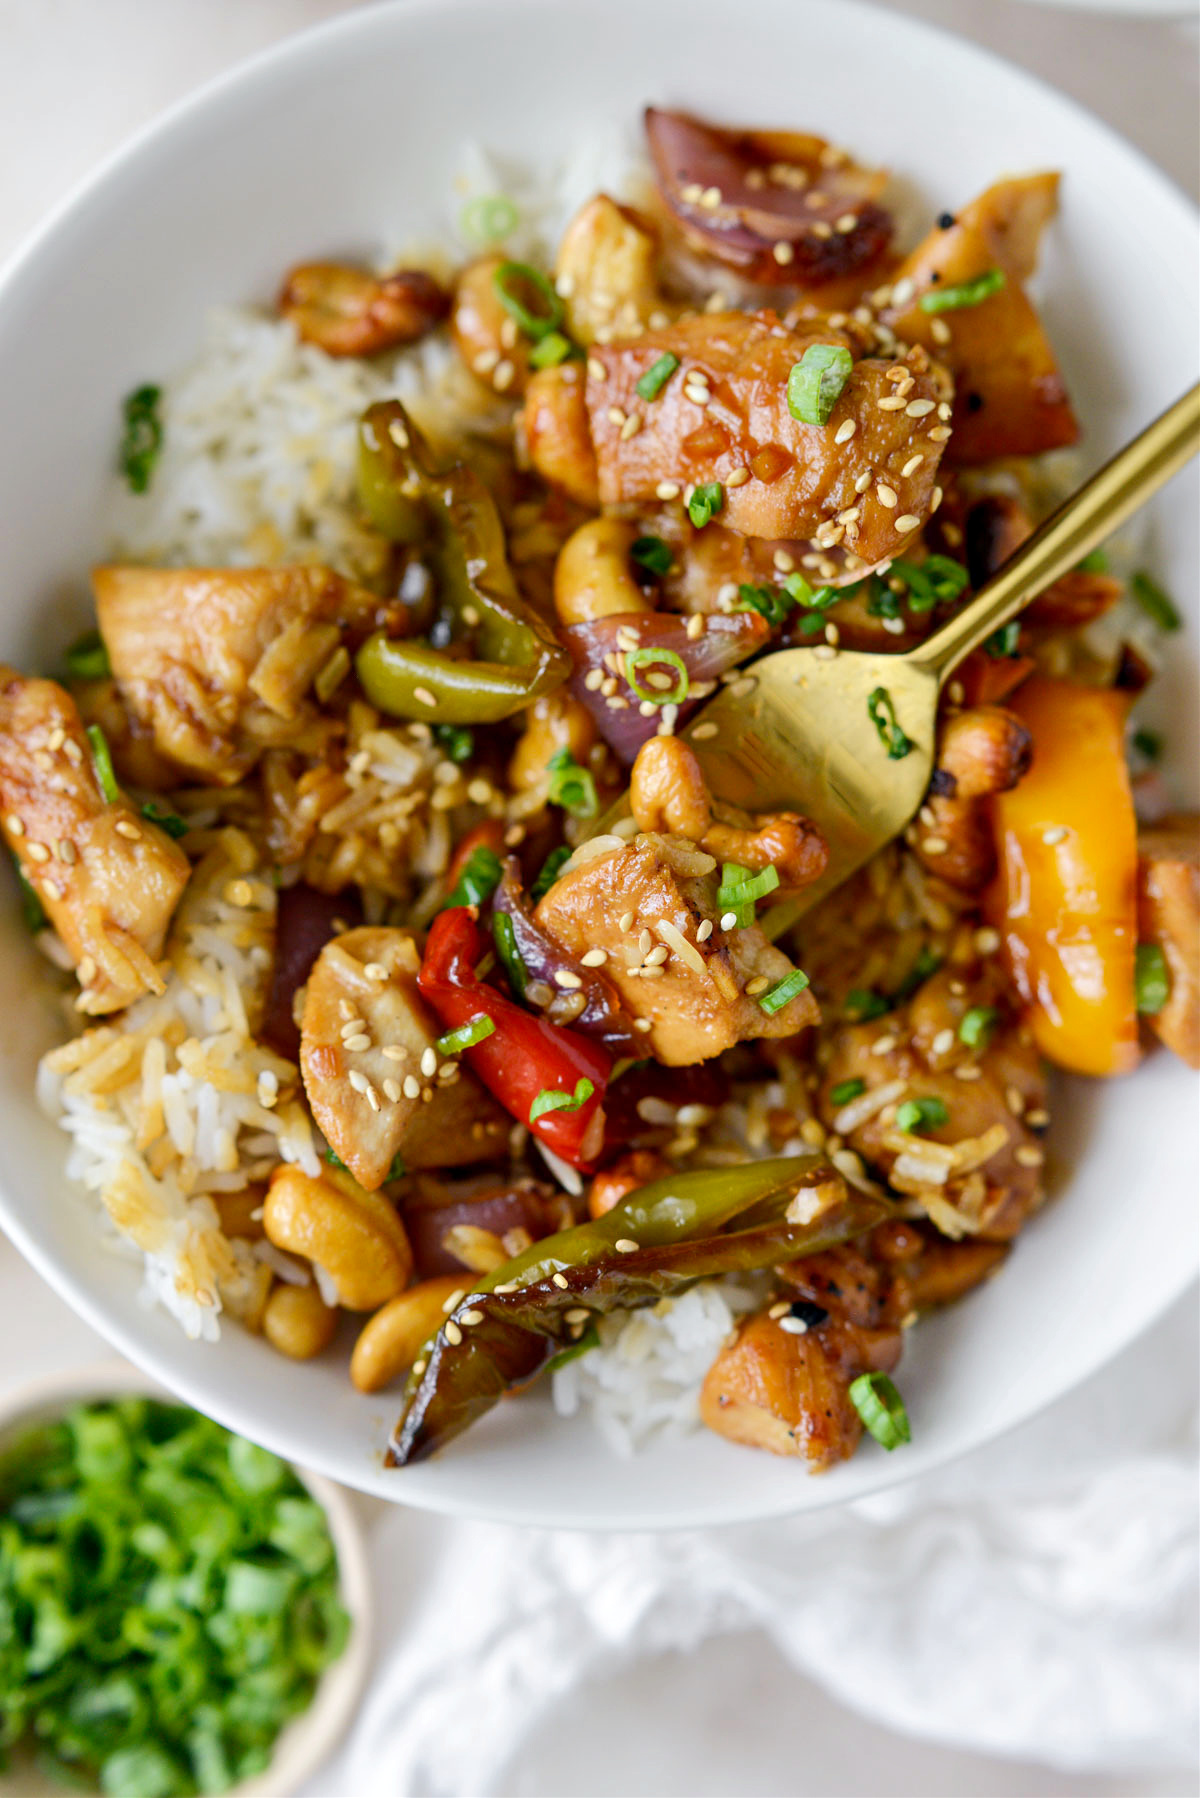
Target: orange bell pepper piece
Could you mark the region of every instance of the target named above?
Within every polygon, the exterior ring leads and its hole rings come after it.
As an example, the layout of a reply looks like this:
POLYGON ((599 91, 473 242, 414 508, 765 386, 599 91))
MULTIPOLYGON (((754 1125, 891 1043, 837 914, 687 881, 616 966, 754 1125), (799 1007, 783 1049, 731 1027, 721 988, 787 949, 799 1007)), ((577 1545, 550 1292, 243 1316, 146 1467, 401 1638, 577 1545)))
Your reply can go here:
POLYGON ((1124 693, 1034 675, 1007 702, 1029 727, 1035 744, 1031 770, 1012 791, 995 796, 994 813, 999 873, 988 898, 988 912, 1002 935, 1009 964, 1039 1049, 1053 1062, 1072 1071, 1101 1076, 1124 1073, 1136 1066, 1139 1055, 1134 981, 1137 938, 1137 855, 1136 824, 1124 750, 1124 731, 1129 700, 1124 693))

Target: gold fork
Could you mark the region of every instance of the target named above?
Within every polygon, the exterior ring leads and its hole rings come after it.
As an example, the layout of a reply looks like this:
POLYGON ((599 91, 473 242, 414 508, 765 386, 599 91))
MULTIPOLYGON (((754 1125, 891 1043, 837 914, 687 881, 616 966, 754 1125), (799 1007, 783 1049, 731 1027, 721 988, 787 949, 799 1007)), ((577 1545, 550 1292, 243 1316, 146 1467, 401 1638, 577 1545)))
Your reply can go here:
MULTIPOLYGON (((1200 392, 1197 385, 1114 457, 1040 526, 964 609, 917 648, 901 656, 850 651, 820 645, 775 651, 732 680, 681 731, 700 761, 710 791, 717 799, 748 811, 795 810, 817 822, 829 846, 828 866, 820 881, 764 912, 763 925, 774 938, 906 827, 926 794, 933 763, 938 695, 951 670, 968 654, 1107 538, 1200 449, 1200 392)), ((629 809, 625 799, 597 827, 604 830, 629 809)))

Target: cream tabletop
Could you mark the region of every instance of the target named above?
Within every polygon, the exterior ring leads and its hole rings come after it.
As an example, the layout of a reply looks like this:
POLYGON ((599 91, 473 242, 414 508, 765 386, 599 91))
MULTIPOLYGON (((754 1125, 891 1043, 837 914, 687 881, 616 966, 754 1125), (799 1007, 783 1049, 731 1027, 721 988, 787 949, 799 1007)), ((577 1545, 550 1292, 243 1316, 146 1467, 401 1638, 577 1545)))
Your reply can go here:
MULTIPOLYGON (((757 1793, 954 1794, 961 1798, 1069 1794, 1142 1798, 1194 1791, 1194 1775, 1084 1777, 911 1741, 870 1724, 794 1673, 765 1639, 737 1634, 707 1641, 695 1652, 616 1672, 577 1691, 528 1743, 494 1789, 514 1794, 757 1793), (578 1753, 581 1732, 594 1744, 620 1739, 620 1759, 578 1753)), ((245 56, 362 0, 0 0, 0 260, 108 151, 170 103, 245 56)), ((1144 19, 1008 0, 907 0, 901 9, 974 39, 1054 83, 1109 122, 1194 196, 1200 184, 1197 156, 1197 21, 1181 6, 1179 19, 1144 19)), ((0 1236, 0 1389, 110 1353, 100 1338, 73 1315, 0 1236)), ((413 1518, 414 1555, 433 1547, 453 1525, 413 1518)), ((318 1778, 307 1790, 320 1798, 341 1798, 318 1778)), ((1153 1363, 1154 1336, 1133 1351, 1153 1363)))

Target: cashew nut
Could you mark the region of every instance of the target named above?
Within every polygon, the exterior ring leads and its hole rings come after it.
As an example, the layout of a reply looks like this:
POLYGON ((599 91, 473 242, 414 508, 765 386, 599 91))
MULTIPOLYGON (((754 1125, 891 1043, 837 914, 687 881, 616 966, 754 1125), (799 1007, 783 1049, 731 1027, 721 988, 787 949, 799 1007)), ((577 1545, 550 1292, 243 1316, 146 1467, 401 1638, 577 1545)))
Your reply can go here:
POLYGON ((365 1325, 358 1338, 350 1362, 351 1381, 361 1393, 379 1391, 413 1363, 423 1343, 440 1327, 445 1314, 445 1304, 454 1294, 464 1292, 464 1276, 451 1274, 429 1279, 392 1298, 365 1325))
POLYGON ((558 556, 554 574, 554 603, 561 623, 568 625, 582 624, 610 615, 650 612, 654 607, 631 573, 629 551, 639 532, 634 525, 614 518, 598 517, 578 528, 564 544, 558 556))
POLYGON ((276 1350, 292 1359, 307 1360, 321 1353, 331 1341, 337 1326, 337 1311, 324 1303, 315 1285, 297 1286, 281 1283, 275 1288, 267 1302, 262 1320, 263 1334, 276 1350))
POLYGON ((404 1289, 412 1275, 413 1257, 405 1230, 392 1205, 379 1194, 367 1192, 345 1174, 334 1178, 313 1177, 290 1165, 273 1172, 264 1207, 264 1229, 269 1240, 281 1249, 318 1264, 335 1283, 340 1305, 355 1311, 373 1310, 404 1289))
POLYGON ((320 346, 328 355, 341 357, 370 355, 426 335, 444 314, 448 303, 444 291, 427 272, 416 269, 399 271, 387 277, 375 277, 367 271, 335 263, 312 263, 293 268, 286 279, 278 301, 281 313, 292 322, 300 339, 320 346))
POLYGON ((509 784, 515 792, 527 792, 546 782, 548 764, 556 752, 565 747, 577 761, 584 763, 596 739, 596 730, 591 716, 583 705, 561 688, 536 700, 524 713, 524 729, 510 760, 508 772, 509 784))
POLYGON ((783 888, 795 890, 812 882, 824 870, 828 849, 815 824, 794 812, 747 814, 722 806, 723 817, 714 817, 714 809, 699 762, 687 744, 677 737, 654 737, 648 740, 639 751, 631 774, 630 805, 640 831, 672 834, 689 838, 722 861, 735 862, 756 871, 774 864, 783 888))
POLYGON ((530 374, 529 354, 533 344, 521 332, 497 295, 493 278, 506 259, 495 253, 471 263, 460 275, 453 296, 450 325, 455 342, 470 370, 497 392, 516 396, 524 393, 530 374))
POLYGON ((934 770, 922 814, 925 826, 917 834, 914 853, 931 874, 962 891, 978 891, 990 880, 995 866, 995 849, 987 796, 1013 788, 1026 771, 1032 756, 1032 740, 1026 726, 1013 714, 998 706, 979 706, 952 715, 940 724, 934 770))
POLYGON ((659 292, 657 276, 658 239, 650 222, 634 209, 617 203, 603 193, 588 201, 567 227, 560 242, 555 265, 556 284, 566 304, 566 322, 573 340, 586 346, 652 323, 664 327, 671 315, 659 292))

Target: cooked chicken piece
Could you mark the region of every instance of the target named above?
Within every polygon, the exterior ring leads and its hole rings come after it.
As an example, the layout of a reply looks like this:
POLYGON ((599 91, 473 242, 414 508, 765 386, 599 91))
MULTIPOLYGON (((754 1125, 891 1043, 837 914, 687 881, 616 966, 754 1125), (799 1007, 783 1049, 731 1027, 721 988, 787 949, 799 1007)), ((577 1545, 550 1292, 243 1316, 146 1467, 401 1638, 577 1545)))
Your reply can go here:
POLYGON ((332 357, 367 357, 418 339, 431 331, 448 310, 448 297, 435 279, 422 269, 404 269, 383 277, 350 265, 320 262, 296 266, 286 277, 278 301, 281 316, 291 321, 301 341, 314 343, 332 357))
POLYGON ((440 1075, 446 1059, 436 1054, 437 1025, 417 993, 418 952, 411 932, 384 927, 362 927, 335 937, 324 946, 308 979, 301 1023, 300 1067, 313 1117, 333 1150, 363 1187, 373 1192, 385 1182, 398 1154, 409 1168, 454 1166, 484 1161, 505 1150, 511 1120, 466 1068, 459 1066, 450 1080, 440 1075))
POLYGON ((922 350, 903 362, 857 360, 826 426, 805 425, 793 417, 786 402, 789 373, 813 344, 855 347, 848 333, 816 320, 800 331, 788 331, 768 312, 692 316, 624 343, 592 346, 585 381, 578 369, 549 371, 570 388, 552 398, 534 380, 526 402, 525 426, 531 459, 546 479, 582 499, 596 492, 602 504, 654 504, 664 482, 680 488, 717 482, 722 489, 719 522, 749 537, 813 540, 818 550, 845 544, 867 565, 899 554, 931 511, 941 447, 937 409, 942 391, 922 350), (635 385, 667 353, 680 364, 650 402, 639 397, 635 385))
POLYGON ((956 463, 979 463, 1005 456, 1037 454, 1076 442, 1079 430, 1050 344, 1023 287, 1033 269, 1040 232, 1057 211, 1057 174, 1042 174, 998 182, 945 225, 939 224, 899 267, 891 290, 906 295, 883 316, 902 342, 925 344, 954 372, 956 388, 954 426, 947 456, 956 463), (998 272, 1004 282, 978 301, 934 313, 922 308, 922 297, 992 277, 998 272))
POLYGON ((591 198, 569 224, 559 244, 555 267, 555 284, 565 303, 565 327, 574 341, 585 346, 650 326, 667 324, 671 310, 659 292, 657 270, 658 236, 648 218, 633 208, 618 203, 603 193, 591 198))
POLYGON ((823 1121, 898 1191, 916 1197, 944 1233, 1008 1240, 1043 1200, 1039 1135, 1047 1122, 1045 1077, 1031 1036, 1013 1017, 1003 972, 995 959, 975 967, 953 959, 919 987, 908 1003, 871 1022, 834 1029, 818 1102, 823 1121), (896 1113, 908 1101, 930 1100, 946 1114, 917 1119, 907 1133, 900 1128, 896 1113), (862 1092, 835 1102, 834 1092, 850 1082, 861 1083, 862 1092))
POLYGON ((934 770, 913 846, 915 855, 930 872, 962 891, 977 892, 985 886, 995 871, 995 845, 987 798, 1015 786, 1031 765, 1033 745, 1029 730, 1015 715, 997 706, 981 706, 948 715, 940 721, 934 770))
POLYGON ((118 778, 136 787, 154 791, 166 791, 178 783, 179 771, 175 765, 157 752, 150 732, 135 727, 125 708, 116 681, 109 679, 68 684, 85 728, 96 723, 103 731, 118 778))
POLYGON ((312 682, 339 648, 352 648, 380 622, 386 609, 376 595, 323 568, 302 566, 254 569, 162 569, 115 565, 94 570, 93 580, 101 631, 132 727, 151 731, 156 749, 180 767, 222 784, 236 784, 267 748, 286 745, 317 754, 328 739, 329 726, 307 693, 312 682))
POLYGON ((714 860, 680 839, 645 834, 629 845, 598 855, 561 875, 536 907, 535 921, 575 958, 600 949, 606 954, 605 969, 645 1039, 647 1052, 670 1067, 707 1060, 737 1042, 753 1038, 791 1036, 817 1021, 818 1010, 807 989, 770 1014, 761 1007, 760 999, 793 971, 793 965, 755 926, 722 930, 714 860))
POLYGON ((575 360, 537 372, 529 381, 524 407, 517 420, 518 441, 522 438, 531 464, 550 486, 594 513, 600 505, 596 459, 589 428, 585 389, 586 376, 583 364, 575 360))
POLYGON ((709 1428, 735 1442, 807 1460, 811 1472, 820 1472, 852 1455, 862 1434, 862 1422, 849 1397, 849 1387, 864 1371, 890 1371, 899 1361, 903 1339, 898 1328, 853 1323, 840 1308, 800 1335, 780 1328, 782 1321, 762 1312, 741 1323, 731 1344, 721 1350, 704 1380, 699 1401, 700 1418, 709 1428))
MULTIPOLYGON (((895 1218, 877 1226, 870 1236, 870 1257, 880 1267, 883 1278, 884 1313, 888 1320, 903 1324, 924 1312, 956 1301, 995 1273, 1009 1255, 1008 1245, 974 1239, 949 1241, 930 1225, 895 1218)), ((786 1281, 793 1270, 783 1267, 781 1274, 786 1281)), ((797 1262, 797 1270, 806 1266, 797 1262)))
POLYGON ((90 1013, 111 1012, 127 1005, 147 991, 161 992, 165 984, 157 966, 170 921, 189 876, 189 861, 169 836, 139 813, 123 794, 107 799, 93 762, 92 749, 72 698, 55 682, 25 678, 6 666, 0 669, 0 829, 74 962, 82 990, 78 1009, 90 1013))
POLYGON ((1146 1019, 1159 1038, 1191 1067, 1200 1067, 1200 817, 1193 813, 1171 815, 1139 833, 1139 925, 1141 940, 1158 944, 1163 952, 1170 980, 1169 997, 1161 1010, 1146 1019))

